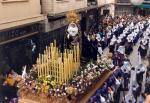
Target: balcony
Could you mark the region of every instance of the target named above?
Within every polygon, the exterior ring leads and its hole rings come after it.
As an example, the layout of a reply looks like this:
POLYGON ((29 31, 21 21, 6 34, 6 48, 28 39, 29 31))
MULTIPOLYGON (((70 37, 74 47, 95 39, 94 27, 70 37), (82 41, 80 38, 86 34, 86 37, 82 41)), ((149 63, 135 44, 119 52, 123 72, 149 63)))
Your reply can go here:
POLYGON ((40 1, 38 0, 0 0, 0 30, 9 29, 9 28, 21 26, 33 23, 44 21, 45 17, 46 16, 41 15, 41 10, 40 1), (31 8, 32 6, 32 10, 31 8))
POLYGON ((71 10, 78 10, 86 8, 87 7, 86 3, 87 5, 87 1, 85 0, 42 0, 42 13, 43 13, 49 16, 63 15, 67 14, 65 13, 71 10))
POLYGON ((118 4, 123 5, 131 5, 131 4, 130 0, 116 0, 116 4, 117 4, 120 5, 118 4))
POLYGON ((97 4, 97 2, 95 1, 91 2, 89 2, 88 1, 87 6, 96 6, 97 4))
POLYGON ((88 9, 87 7, 88 11, 89 9, 93 9, 97 7, 98 5, 98 4, 97 0, 87 0, 87 5, 88 9))
POLYGON ((111 4, 115 4, 116 2, 116 0, 97 0, 98 4, 98 6, 102 6, 111 4))

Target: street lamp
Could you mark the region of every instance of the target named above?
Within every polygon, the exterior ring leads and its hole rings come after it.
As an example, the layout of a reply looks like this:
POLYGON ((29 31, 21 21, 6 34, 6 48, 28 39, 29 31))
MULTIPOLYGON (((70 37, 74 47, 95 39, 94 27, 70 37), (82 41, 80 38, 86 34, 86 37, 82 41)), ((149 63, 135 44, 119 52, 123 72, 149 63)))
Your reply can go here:
POLYGON ((144 1, 145 0, 130 0, 133 5, 141 5, 144 1))

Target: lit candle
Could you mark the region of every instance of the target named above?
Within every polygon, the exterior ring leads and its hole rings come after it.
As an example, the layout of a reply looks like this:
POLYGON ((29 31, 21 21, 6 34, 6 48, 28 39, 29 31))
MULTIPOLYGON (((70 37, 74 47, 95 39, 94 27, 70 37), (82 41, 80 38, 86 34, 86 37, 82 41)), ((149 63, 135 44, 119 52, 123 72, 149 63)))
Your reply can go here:
POLYGON ((42 59, 41 63, 42 69, 41 67, 42 71, 41 73, 43 77, 44 73, 44 70, 43 72, 44 68, 44 58, 43 54, 41 55, 42 59))
POLYGON ((41 54, 39 54, 39 68, 38 68, 40 73, 39 73, 41 77, 42 73, 42 71, 41 73, 42 69, 41 66, 42 68, 41 63, 41 54))

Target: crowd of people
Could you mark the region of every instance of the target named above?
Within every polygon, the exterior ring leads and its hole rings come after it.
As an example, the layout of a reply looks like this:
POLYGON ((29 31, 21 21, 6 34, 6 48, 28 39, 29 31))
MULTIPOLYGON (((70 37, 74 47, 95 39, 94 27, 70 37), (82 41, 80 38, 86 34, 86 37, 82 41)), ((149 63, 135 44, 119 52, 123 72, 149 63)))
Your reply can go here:
MULTIPOLYGON (((139 96, 143 97, 143 94, 146 94, 150 92, 149 87, 149 70, 143 64, 141 60, 145 60, 149 47, 149 38, 150 34, 149 30, 150 26, 150 19, 149 17, 145 17, 128 15, 129 16, 122 16, 113 18, 109 17, 109 21, 106 17, 105 26, 105 36, 101 37, 100 33, 91 35, 96 38, 94 40, 101 44, 101 49, 103 50, 107 47, 109 48, 109 52, 113 54, 112 58, 113 62, 113 65, 118 68, 118 71, 115 71, 113 75, 109 79, 109 80, 104 83, 103 87, 102 87, 96 91, 95 95, 90 98, 89 103, 137 103, 139 96), (138 67, 133 67, 128 58, 132 52, 135 45, 136 46, 140 46, 138 48, 139 62, 137 63, 138 67), (145 91, 142 90, 144 80, 147 83, 144 85, 145 89, 144 88, 145 91), (146 80, 144 77, 145 71, 147 73, 146 80), (111 21, 111 20, 114 20, 113 25, 111 21), (128 66, 125 65, 128 64, 128 66), (118 73, 119 70, 119 75, 118 73)), ((99 46, 95 46, 95 48, 99 48, 99 46)), ((99 51, 96 53, 100 53, 99 51)), ((143 101, 140 102, 143 103, 143 101)))
POLYGON ((133 50, 133 46, 137 44, 137 42, 140 42, 139 51, 139 53, 143 59, 147 54, 147 53, 149 41, 148 36, 149 38, 150 19, 149 17, 135 16, 129 15, 125 15, 127 16, 118 16, 113 18, 111 17, 107 18, 104 22, 102 28, 98 31, 90 32, 89 34, 85 33, 83 37, 83 50, 84 56, 91 59, 96 60, 97 54, 101 55, 103 54, 103 50, 108 47, 110 52, 114 54, 118 49, 124 49, 123 52, 128 56, 130 55, 133 50))
POLYGON ((144 98, 148 93, 148 95, 150 94, 149 81, 149 69, 147 72, 146 81, 145 85, 143 85, 145 88, 144 92, 143 90, 142 92, 142 82, 145 80, 141 77, 143 77, 143 72, 142 68, 144 68, 144 66, 140 66, 141 69, 140 72, 134 73, 137 80, 132 80, 131 78, 133 74, 132 72, 135 72, 135 68, 130 66, 129 63, 127 66, 126 62, 121 68, 122 69, 117 69, 109 79, 104 83, 103 87, 102 87, 96 91, 96 93, 89 99, 88 103, 140 103, 138 102, 142 103, 144 102, 144 98), (139 73, 141 74, 139 77, 139 73))
MULTIPOLYGON (((150 18, 148 17, 136 16, 128 15, 126 16, 122 16, 113 18, 111 17, 107 18, 107 19, 103 28, 104 29, 99 31, 101 32, 94 31, 93 33, 89 33, 87 36, 86 32, 83 36, 83 46, 84 44, 83 51, 84 55, 90 59, 88 60, 98 61, 97 59, 98 55, 103 58, 103 51, 105 48, 109 48, 109 53, 113 54, 112 55, 110 59, 109 57, 110 61, 109 66, 117 68, 117 70, 113 72, 115 73, 109 78, 109 80, 105 82, 103 87, 98 90, 97 91, 95 95, 89 100, 89 103, 118 103, 122 102, 129 103, 137 102, 137 100, 141 93, 142 89, 143 77, 146 70, 142 64, 142 62, 139 62, 139 68, 134 68, 130 62, 128 58, 132 52, 135 45, 139 44, 138 52, 141 58, 139 59, 144 59, 146 58, 149 45, 149 39, 150 18), (126 95, 127 90, 131 93, 129 99, 126 95), (123 91, 123 99, 120 98, 123 91), (135 80, 131 80, 131 78, 135 78, 137 79, 135 80), (131 76, 136 75, 135 77, 131 76)), ((50 96, 58 97, 65 96, 70 100, 74 99, 73 98, 72 96, 76 96, 80 94, 85 93, 88 88, 92 85, 95 80, 99 79, 100 76, 102 72, 102 70, 107 68, 109 67, 102 67, 99 65, 89 64, 86 69, 81 70, 79 74, 74 76, 70 81, 68 84, 64 84, 61 86, 56 86, 56 84, 54 81, 51 84, 52 87, 47 87, 48 88, 47 90, 50 96)), ((32 81, 27 81, 27 82, 25 88, 29 90, 24 94, 26 94, 33 90, 35 93, 35 89, 37 85, 31 86, 36 83, 32 81), (34 87, 32 88, 26 88, 26 87, 34 87)), ((149 85, 149 72, 147 75, 146 81, 146 86, 145 91, 149 91, 148 87, 149 85)), ((44 80, 41 86, 41 87, 46 88, 47 85, 44 80)), ((25 91, 24 88, 23 91, 25 91)))
POLYGON ((63 101, 62 98, 66 98, 68 101, 72 101, 76 97, 86 93, 91 88, 93 84, 98 82, 102 77, 100 76, 108 70, 114 70, 113 73, 105 83, 96 92, 89 100, 88 103, 136 103, 141 95, 149 94, 150 90, 150 70, 145 67, 142 62, 147 57, 147 53, 149 48, 150 24, 150 17, 137 16, 129 15, 122 16, 117 16, 113 18, 110 16, 104 18, 102 25, 99 29, 89 33, 90 34, 84 33, 82 40, 83 45, 82 52, 83 56, 90 60, 95 61, 89 63, 85 66, 82 66, 80 70, 77 74, 73 75, 73 78, 66 83, 57 84, 54 77, 49 76, 45 77, 37 78, 37 72, 36 65, 33 66, 29 73, 23 78, 11 71, 3 80, 0 76, 0 91, 3 93, 0 93, 0 103, 6 103, 17 103, 18 96, 22 97, 31 99, 37 101, 37 98, 37 97, 42 96, 38 101, 41 101, 43 103, 52 103, 56 101, 63 101), (137 63, 138 67, 133 67, 129 59, 129 57, 133 50, 134 46, 138 46, 139 63, 137 63), (104 50, 109 48, 109 53, 104 56, 104 50), (145 81, 145 88, 143 92, 143 81, 145 81), (146 79, 144 75, 146 71, 146 79), (20 94, 18 95, 17 90, 20 94))
MULTIPOLYGON (((70 101, 71 101, 83 94, 84 94, 91 88, 93 84, 100 80, 102 74, 106 72, 108 71, 106 70, 111 70, 113 67, 111 59, 111 55, 106 57, 104 57, 103 60, 98 59, 98 60, 95 64, 91 62, 87 64, 87 66, 81 68, 79 72, 73 76, 73 78, 66 83, 61 84, 61 85, 56 83, 53 77, 49 76, 37 79, 37 77, 36 66, 33 66, 34 68, 30 70, 30 71, 27 76, 25 82, 20 82, 19 87, 19 92, 20 96, 24 98, 28 98, 37 101, 37 96, 41 96, 41 100, 42 102, 43 100, 42 96, 46 98, 44 100, 50 103, 56 102, 56 98, 55 100, 56 97, 58 101, 61 101, 60 98, 65 100, 66 99, 70 101)), ((40 100, 40 99, 38 100, 39 102, 40 100)))
POLYGON ((124 79, 123 75, 124 73, 122 71, 118 70, 116 70, 114 74, 104 83, 103 87, 97 90, 94 96, 91 97, 88 103, 117 103, 119 98, 118 98, 120 91, 124 89, 123 87, 124 85, 122 81, 120 84, 120 80, 121 82, 123 78, 124 79))

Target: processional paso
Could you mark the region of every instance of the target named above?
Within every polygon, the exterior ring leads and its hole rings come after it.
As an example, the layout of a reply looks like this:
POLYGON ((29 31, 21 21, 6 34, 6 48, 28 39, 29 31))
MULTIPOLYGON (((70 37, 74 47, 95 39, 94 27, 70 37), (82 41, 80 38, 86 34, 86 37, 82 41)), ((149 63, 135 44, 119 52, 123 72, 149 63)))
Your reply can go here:
POLYGON ((37 65, 38 77, 42 77, 45 76, 43 77, 49 76, 53 77, 55 79, 56 83, 61 84, 68 81, 68 80, 72 78, 75 73, 77 73, 78 70, 80 66, 80 57, 79 44, 78 44, 71 49, 72 50, 66 49, 65 48, 64 53, 61 53, 58 48, 57 46, 56 48, 56 40, 54 43, 50 43, 50 46, 45 48, 47 49, 44 52, 44 54, 39 54, 39 58, 37 60, 37 65))

